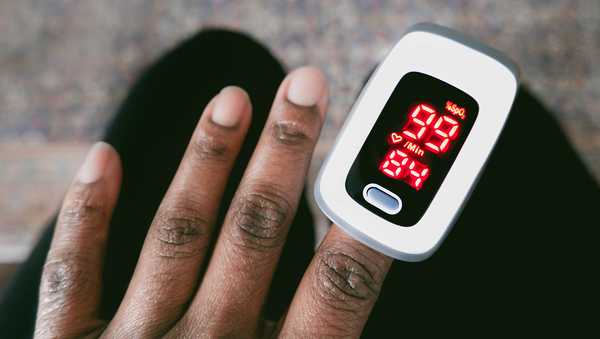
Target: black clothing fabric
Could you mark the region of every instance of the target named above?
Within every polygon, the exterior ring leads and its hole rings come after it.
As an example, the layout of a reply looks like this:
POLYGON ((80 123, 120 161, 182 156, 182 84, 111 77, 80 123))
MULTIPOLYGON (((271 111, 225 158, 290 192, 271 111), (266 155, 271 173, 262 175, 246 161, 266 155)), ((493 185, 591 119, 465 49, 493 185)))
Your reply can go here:
MULTIPOLYGON (((594 246, 599 225, 600 189, 568 141, 550 112, 525 89, 521 87, 505 129, 480 180, 446 241, 432 258, 420 263, 394 262, 364 332, 363 337, 398 337, 406 335, 425 337, 437 335, 546 333, 560 328, 572 331, 593 325, 592 315, 584 312, 595 308, 591 297, 598 285, 594 267, 597 250, 594 246)), ((148 68, 135 84, 111 123, 104 139, 115 147, 121 156, 124 172, 121 193, 112 219, 104 268, 102 316, 110 320, 121 301, 133 272, 147 230, 175 172, 204 105, 225 86, 238 85, 249 93, 254 108, 252 124, 225 192, 218 225, 222 220, 263 127, 277 88, 286 74, 284 67, 264 46, 246 35, 222 30, 206 30, 185 41, 148 68)), ((39 282, 54 227, 54 219, 7 288, 0 304, 0 337, 23 338, 32 336, 36 312, 39 282)), ((314 251, 313 218, 303 195, 289 234, 265 309, 266 318, 278 319, 285 311, 314 251)))

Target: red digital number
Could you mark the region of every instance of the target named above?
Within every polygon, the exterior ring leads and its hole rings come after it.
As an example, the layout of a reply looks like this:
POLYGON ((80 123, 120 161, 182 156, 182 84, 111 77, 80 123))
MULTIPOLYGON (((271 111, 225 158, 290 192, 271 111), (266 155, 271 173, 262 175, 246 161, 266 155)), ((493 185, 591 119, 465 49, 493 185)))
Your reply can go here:
POLYGON ((420 190, 423 184, 429 175, 429 167, 413 159, 408 167, 409 172, 408 173, 407 183, 411 186, 417 190, 420 190))
POLYGON ((443 153, 447 151, 449 147, 451 140, 455 139, 458 133, 460 127, 457 121, 452 118, 448 116, 440 116, 437 120, 433 126, 433 131, 429 135, 425 141, 424 147, 433 152, 437 154, 443 153))
POLYGON ((410 160, 407 154, 397 149, 393 149, 388 152, 386 156, 380 165, 380 170, 386 175, 394 179, 402 179, 408 174, 408 170, 406 166, 409 160, 410 160))
POLYGON ((410 113, 409 119, 405 126, 403 127, 402 134, 408 138, 412 140, 417 141, 421 139, 426 133, 428 127, 436 117, 436 113, 434 109, 428 105, 422 104, 418 104, 415 108, 411 114, 410 113))
MULTIPOLYGON (((379 165, 379 170, 387 176, 396 180, 402 180, 415 189, 420 190, 429 176, 430 168, 426 165, 412 158, 414 155, 410 151, 423 157, 423 151, 420 146, 438 155, 447 152, 451 143, 458 136, 461 127, 458 121, 452 115, 438 115, 435 109, 427 104, 420 103, 409 114, 407 122, 399 133, 394 132, 389 135, 389 143, 398 147, 390 150, 379 165), (413 148, 419 149, 421 154, 414 152, 413 148)), ((457 114, 461 118, 465 117, 450 110, 448 111, 453 114, 457 114)))
POLYGON ((420 190, 422 188, 423 184, 429 175, 429 167, 413 159, 404 152, 397 149, 393 149, 389 151, 379 167, 382 172, 389 177, 398 180, 403 180, 416 190, 420 190))

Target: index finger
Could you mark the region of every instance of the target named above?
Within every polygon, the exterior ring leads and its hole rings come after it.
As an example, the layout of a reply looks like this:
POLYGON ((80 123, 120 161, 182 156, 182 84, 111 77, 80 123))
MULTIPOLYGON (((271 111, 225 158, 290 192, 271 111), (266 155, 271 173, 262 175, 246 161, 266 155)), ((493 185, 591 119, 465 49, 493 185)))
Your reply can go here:
POLYGON ((372 249, 352 238, 337 226, 332 225, 305 274, 296 293, 282 327, 280 335, 284 337, 359 337, 377 298, 382 285, 393 259, 372 249))

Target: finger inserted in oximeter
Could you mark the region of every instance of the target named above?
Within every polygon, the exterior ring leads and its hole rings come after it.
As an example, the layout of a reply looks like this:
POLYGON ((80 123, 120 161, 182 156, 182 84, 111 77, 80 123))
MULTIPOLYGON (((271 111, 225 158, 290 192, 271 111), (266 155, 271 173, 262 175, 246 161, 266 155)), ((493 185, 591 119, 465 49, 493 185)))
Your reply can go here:
POLYGON ((353 108, 351 113, 319 175, 315 191, 317 203, 327 216, 357 239, 390 256, 407 261, 423 260, 432 254, 448 232, 474 185, 505 123, 517 90, 517 68, 498 52, 466 38, 453 31, 432 24, 421 24, 413 27, 396 45, 372 76, 353 108))

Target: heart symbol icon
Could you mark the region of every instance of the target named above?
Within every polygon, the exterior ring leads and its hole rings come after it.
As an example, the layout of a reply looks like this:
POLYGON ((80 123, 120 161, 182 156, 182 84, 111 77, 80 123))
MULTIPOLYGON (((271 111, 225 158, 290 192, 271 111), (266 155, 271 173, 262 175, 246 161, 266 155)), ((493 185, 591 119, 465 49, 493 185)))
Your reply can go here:
POLYGON ((401 135, 394 132, 390 135, 390 139, 393 144, 396 144, 402 141, 403 139, 403 137, 401 135))

